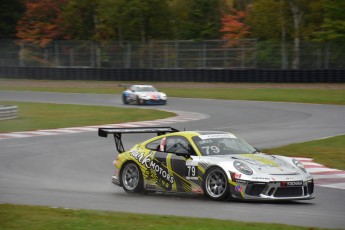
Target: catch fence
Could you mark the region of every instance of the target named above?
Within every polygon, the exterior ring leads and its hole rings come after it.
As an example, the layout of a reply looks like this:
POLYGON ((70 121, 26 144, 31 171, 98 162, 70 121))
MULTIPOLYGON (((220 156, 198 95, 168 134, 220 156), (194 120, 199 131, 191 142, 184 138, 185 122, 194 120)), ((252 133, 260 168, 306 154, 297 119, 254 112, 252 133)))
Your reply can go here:
POLYGON ((246 39, 237 41, 219 40, 197 41, 185 41, 181 40, 169 41, 131 42, 130 41, 114 42, 74 41, 55 41, 44 47, 26 43, 16 40, 0 40, 0 67, 48 67, 71 68, 101 68, 124 69, 268 69, 291 70, 324 69, 345 69, 345 44, 301 42, 297 52, 293 42, 284 43, 269 41, 259 41, 255 39, 246 39))

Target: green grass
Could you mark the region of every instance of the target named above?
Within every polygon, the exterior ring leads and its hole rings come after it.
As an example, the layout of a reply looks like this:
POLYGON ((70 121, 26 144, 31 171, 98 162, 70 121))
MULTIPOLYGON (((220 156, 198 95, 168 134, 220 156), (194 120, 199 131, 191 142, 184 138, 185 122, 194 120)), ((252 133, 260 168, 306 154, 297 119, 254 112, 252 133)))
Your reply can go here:
MULTIPOLYGON (((204 85, 198 88, 198 83, 170 83, 165 83, 158 89, 168 94, 168 97, 199 98, 221 99, 230 100, 244 100, 267 101, 294 102, 328 104, 334 104, 345 105, 345 91, 343 87, 330 89, 326 88, 308 88, 308 84, 303 84, 302 89, 299 85, 290 84, 284 88, 288 84, 275 84, 274 86, 257 83, 249 84, 240 84, 240 85, 225 83, 216 83, 204 85), (258 86, 262 86, 265 88, 254 88, 258 86)), ((83 81, 45 81, 23 80, 28 84, 14 84, 22 82, 19 80, 6 80, 8 81, 0 80, 0 90, 38 91, 51 92, 87 93, 108 94, 121 94, 124 88, 119 86, 118 82, 91 81, 87 82, 83 81), (5 82, 3 86, 2 87, 1 82, 5 82), (5 86, 5 83, 10 84, 5 86)), ((153 82, 148 82, 144 84, 156 84, 153 82)))
POLYGON ((121 108, 101 106, 70 105, 62 104, 36 103, 0 101, 0 104, 4 105, 8 104, 13 105, 17 105, 19 108, 19 116, 17 119, 5 120, 0 120, 0 132, 28 131, 29 130, 47 129, 96 125, 112 124, 133 121, 152 120, 174 116, 176 115, 169 112, 144 109, 130 108, 121 108))
POLYGON ((336 168, 341 170, 345 170, 345 135, 341 135, 339 136, 306 142, 292 144, 285 146, 269 149, 263 150, 265 153, 297 157, 306 157, 313 158, 315 162, 319 163, 332 168, 336 168))
POLYGON ((162 89, 168 96, 179 97, 202 98, 220 99, 233 100, 245 100, 264 101, 287 102, 317 103, 322 104, 334 104, 345 105, 345 90, 341 90, 311 89, 287 89, 279 88, 257 89, 248 89, 228 88, 224 89, 214 88, 209 88, 205 89, 162 89))
POLYGON ((110 229, 133 230, 137 229, 144 230, 196 230, 207 230, 211 229, 218 230, 226 230, 230 229, 237 230, 259 230, 263 229, 268 230, 287 230, 322 229, 320 228, 314 228, 291 226, 280 224, 251 223, 223 220, 199 218, 154 215, 138 214, 133 214, 117 212, 82 210, 68 210, 59 208, 55 208, 32 206, 24 206, 4 204, 0 204, 0 229, 5 230, 37 230, 56 229, 67 230, 71 229, 76 230, 84 230, 88 229, 97 230, 110 229))

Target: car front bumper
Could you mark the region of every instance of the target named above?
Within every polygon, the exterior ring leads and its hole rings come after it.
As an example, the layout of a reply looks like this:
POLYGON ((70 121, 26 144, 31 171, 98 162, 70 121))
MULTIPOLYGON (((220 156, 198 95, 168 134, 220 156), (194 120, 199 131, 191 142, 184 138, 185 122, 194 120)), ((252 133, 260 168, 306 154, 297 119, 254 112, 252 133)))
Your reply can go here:
POLYGON ((231 196, 234 198, 253 200, 308 200, 316 198, 313 194, 314 192, 314 183, 312 179, 308 181, 303 181, 300 186, 288 186, 283 182, 250 182, 250 181, 242 183, 238 183, 237 185, 231 185, 230 188, 231 196))

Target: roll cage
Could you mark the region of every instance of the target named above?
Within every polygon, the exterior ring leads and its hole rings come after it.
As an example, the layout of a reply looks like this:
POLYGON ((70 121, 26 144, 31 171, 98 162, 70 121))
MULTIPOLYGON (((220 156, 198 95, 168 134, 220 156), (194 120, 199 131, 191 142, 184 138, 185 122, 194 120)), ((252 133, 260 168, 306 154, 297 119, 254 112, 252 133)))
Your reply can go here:
POLYGON ((115 145, 118 152, 118 153, 122 153, 125 152, 122 141, 122 134, 128 134, 149 133, 156 133, 157 135, 158 136, 163 135, 167 133, 170 133, 179 132, 179 130, 171 127, 147 127, 143 128, 137 127, 139 128, 99 128, 98 131, 98 136, 102 137, 106 137, 109 135, 107 134, 112 134, 114 137, 115 145))

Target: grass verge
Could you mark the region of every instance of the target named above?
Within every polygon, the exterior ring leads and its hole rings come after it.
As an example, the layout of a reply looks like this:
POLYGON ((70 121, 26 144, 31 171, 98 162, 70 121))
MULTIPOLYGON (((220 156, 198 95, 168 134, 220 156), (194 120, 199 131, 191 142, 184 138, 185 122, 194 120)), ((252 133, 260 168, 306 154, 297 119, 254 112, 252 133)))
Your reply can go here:
MULTIPOLYGON (((345 84, 322 84, 318 85, 312 84, 271 84, 249 83, 243 84, 237 83, 160 83, 148 82, 144 84, 152 84, 157 86, 159 90, 167 93, 168 97, 203 98, 233 100, 244 100, 267 101, 294 102, 328 104, 334 104, 345 105, 345 84)), ((125 88, 119 86, 119 82, 83 81, 68 81, 12 80, 0 80, 0 90, 13 90, 32 91, 82 93, 113 94, 121 94, 125 88)))
POLYGON ((175 116, 175 114, 168 112, 155 110, 153 113, 152 110, 132 108, 121 108, 105 106, 68 105, 64 104, 35 103, 23 102, 18 102, 0 101, 0 104, 7 105, 5 104, 16 105, 19 107, 19 116, 17 119, 5 120, 0 120, 0 132, 8 132, 23 131, 43 129, 52 129, 56 128, 73 127, 96 125, 112 124, 126 122, 149 120, 153 120, 175 116))
POLYGON ((270 154, 282 155, 286 156, 297 157, 306 157, 313 158, 315 162, 319 163, 332 168, 336 168, 341 170, 345 170, 345 135, 341 135, 333 137, 330 138, 322 139, 306 142, 301 143, 297 143, 275 148, 263 150, 263 152, 270 154))
MULTIPOLYGON (((202 230, 215 229, 220 230, 225 229, 248 230, 259 230, 263 229, 270 230, 297 230, 312 229, 307 227, 300 227, 277 224, 249 223, 233 221, 199 218, 184 217, 151 215, 101 211, 81 210, 68 210, 59 208, 55 208, 32 206, 24 206, 4 204, 0 204, 0 229, 5 230, 12 230, 19 229, 32 230, 61 229, 65 230, 74 229, 95 229, 99 230, 108 229, 135 230, 133 229, 148 230, 176 230, 188 230, 197 229, 202 230)), ((311 228, 314 229, 321 229, 319 228, 311 228)))

